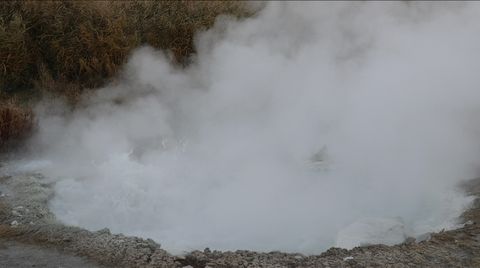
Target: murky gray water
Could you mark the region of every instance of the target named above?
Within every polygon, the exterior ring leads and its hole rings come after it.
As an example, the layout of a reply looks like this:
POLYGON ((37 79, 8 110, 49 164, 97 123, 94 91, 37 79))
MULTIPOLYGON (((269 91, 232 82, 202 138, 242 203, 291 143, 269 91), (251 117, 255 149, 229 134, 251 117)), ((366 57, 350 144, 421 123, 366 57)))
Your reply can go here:
POLYGON ((25 267, 44 267, 61 268, 59 267, 77 268, 92 267, 90 268, 101 267, 83 258, 68 254, 55 249, 23 244, 16 242, 0 240, 0 267, 10 268, 25 267))

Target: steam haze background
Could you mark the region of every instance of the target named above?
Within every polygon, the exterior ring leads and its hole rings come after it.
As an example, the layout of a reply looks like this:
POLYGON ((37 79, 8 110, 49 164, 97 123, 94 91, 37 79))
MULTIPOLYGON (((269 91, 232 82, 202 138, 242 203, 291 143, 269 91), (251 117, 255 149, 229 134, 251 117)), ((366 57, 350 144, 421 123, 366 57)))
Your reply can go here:
POLYGON ((351 247, 364 243, 400 243, 407 237, 456 226, 455 220, 472 200, 460 194, 456 186, 460 181, 476 177, 479 157, 480 67, 480 5, 476 3, 409 3, 387 2, 319 3, 311 2, 278 3, 268 2, 256 17, 238 21, 225 17, 219 18, 215 27, 197 35, 197 54, 185 70, 170 65, 167 53, 146 47, 139 48, 125 67, 121 82, 102 89, 72 113, 62 112, 62 108, 46 104, 38 108, 40 131, 31 143, 37 156, 24 167, 40 171, 56 181, 51 207, 61 221, 95 230, 107 227, 116 232, 152 238, 172 253, 201 248, 299 251, 306 253, 318 253, 331 246, 351 247))

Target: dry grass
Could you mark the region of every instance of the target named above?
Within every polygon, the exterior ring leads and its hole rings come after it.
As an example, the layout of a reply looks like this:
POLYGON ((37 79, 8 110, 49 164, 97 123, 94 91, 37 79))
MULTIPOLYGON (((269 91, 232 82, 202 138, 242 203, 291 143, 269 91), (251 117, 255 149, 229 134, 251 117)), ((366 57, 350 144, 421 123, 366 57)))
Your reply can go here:
POLYGON ((193 41, 195 32, 212 26, 219 14, 228 14, 240 17, 252 15, 253 11, 242 2, 232 1, 2 1, 0 5, 0 96, 0 134, 0 147, 11 140, 23 137, 32 127, 33 118, 30 110, 11 97, 16 98, 26 90, 35 96, 46 92, 64 97, 74 104, 84 89, 99 87, 117 74, 133 49, 144 44, 170 51, 173 56, 173 61, 181 65, 188 62, 188 58, 194 51, 193 41))
POLYGON ((182 63, 194 51, 193 44, 194 32, 211 26, 219 14, 230 14, 240 17, 246 16, 251 13, 244 3, 232 1, 210 2, 198 1, 39 1, 11 1, 0 3, 0 91, 12 91, 33 87, 43 72, 48 72, 56 82, 79 84, 83 88, 91 88, 100 86, 109 78, 115 75, 133 49, 143 44, 148 44, 154 47, 171 51, 176 61, 182 63))

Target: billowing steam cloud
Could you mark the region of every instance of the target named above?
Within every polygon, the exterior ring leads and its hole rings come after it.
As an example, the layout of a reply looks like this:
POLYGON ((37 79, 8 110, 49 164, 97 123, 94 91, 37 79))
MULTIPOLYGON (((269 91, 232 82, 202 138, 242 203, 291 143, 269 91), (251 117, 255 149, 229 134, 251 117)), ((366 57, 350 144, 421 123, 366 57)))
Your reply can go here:
POLYGON ((121 83, 103 89, 85 101, 83 107, 68 115, 56 115, 47 111, 40 121, 40 131, 33 143, 45 164, 38 169, 57 181, 51 207, 61 221, 95 230, 108 227, 113 231, 153 238, 172 252, 208 247, 220 249, 284 250, 317 253, 331 246, 351 247, 363 243, 399 243, 406 237, 455 226, 455 219, 470 202, 455 188, 460 181, 476 176, 480 152, 480 75, 480 5, 473 3, 268 3, 256 17, 238 21, 221 17, 214 28, 197 36, 197 54, 186 70, 169 65, 168 54, 147 47, 138 49, 125 68, 121 83))

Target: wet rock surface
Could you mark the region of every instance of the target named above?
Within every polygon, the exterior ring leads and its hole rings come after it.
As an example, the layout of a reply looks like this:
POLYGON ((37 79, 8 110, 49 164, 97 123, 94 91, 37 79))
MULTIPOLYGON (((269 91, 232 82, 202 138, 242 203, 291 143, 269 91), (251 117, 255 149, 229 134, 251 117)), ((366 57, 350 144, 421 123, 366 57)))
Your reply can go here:
MULTIPOLYGON (((374 245, 359 247, 349 250, 333 248, 319 255, 305 256, 301 254, 276 252, 264 253, 249 251, 222 252, 208 249, 190 252, 184 256, 174 256, 162 249, 160 245, 152 240, 110 233, 108 229, 92 232, 80 228, 62 225, 48 209, 48 201, 53 194, 52 183, 38 174, 17 174, 0 178, 0 241, 6 246, 0 249, 0 259, 12 262, 17 261, 18 265, 5 267, 32 267, 30 261, 36 262, 37 267, 57 267, 63 264, 67 267, 222 267, 417 267, 480 267, 480 199, 476 199, 472 208, 465 212, 462 218, 466 222, 463 228, 428 235, 421 239, 408 239, 402 244, 394 246, 374 245), (37 260, 29 259, 22 263, 22 253, 45 257, 37 260)), ((480 179, 468 181, 464 186, 468 193, 475 196, 480 196, 480 179)), ((6 266, 0 261, 0 267, 6 266)))

